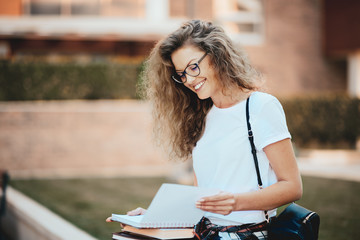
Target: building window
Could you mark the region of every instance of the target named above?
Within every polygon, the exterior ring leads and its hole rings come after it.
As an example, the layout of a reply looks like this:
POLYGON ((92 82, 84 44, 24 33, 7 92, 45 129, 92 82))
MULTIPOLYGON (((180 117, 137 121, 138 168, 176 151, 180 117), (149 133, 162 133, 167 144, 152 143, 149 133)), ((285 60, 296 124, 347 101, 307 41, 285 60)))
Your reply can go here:
POLYGON ((70 0, 72 1, 68 1, 68 5, 64 7, 70 8, 69 10, 69 14, 72 15, 99 15, 101 7, 100 2, 99 0, 70 0))
POLYGON ((223 26, 226 31, 234 41, 246 45, 258 45, 263 43, 264 39, 264 0, 169 0, 169 14, 170 18, 191 19, 199 19, 210 20, 223 26))
POLYGON ((214 0, 214 17, 215 21, 220 23, 230 35, 234 41, 239 42, 245 45, 257 45, 261 44, 264 40, 264 0, 230 0, 226 1, 220 0, 214 0))
POLYGON ((24 0, 23 3, 24 13, 27 15, 50 15, 77 16, 81 15, 86 16, 97 16, 101 15, 108 16, 114 16, 136 18, 145 18, 145 6, 146 0, 24 0))
POLYGON ((169 2, 169 13, 171 18, 196 19, 202 19, 211 20, 213 15, 213 0, 168 0, 169 2))
POLYGON ((109 16, 134 17, 132 18, 145 18, 145 14, 146 0, 102 0, 101 3, 102 15, 109 16))
POLYGON ((29 0, 27 3, 28 6, 26 6, 28 10, 27 12, 31 15, 60 15, 61 13, 61 1, 59 0, 29 0))

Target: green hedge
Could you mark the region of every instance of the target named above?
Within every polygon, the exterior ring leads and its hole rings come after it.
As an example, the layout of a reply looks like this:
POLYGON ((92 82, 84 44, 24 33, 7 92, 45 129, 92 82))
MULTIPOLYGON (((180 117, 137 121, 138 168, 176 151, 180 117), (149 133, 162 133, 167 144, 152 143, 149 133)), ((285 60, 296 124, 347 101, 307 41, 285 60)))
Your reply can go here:
POLYGON ((11 63, 3 60, 0 64, 0 101, 19 100, 42 100, 65 99, 99 99, 138 98, 136 91, 136 86, 141 68, 141 64, 94 63, 86 64, 67 63, 61 64, 52 64, 41 62, 24 63, 22 62, 11 63))
POLYGON ((344 95, 336 95, 307 96, 288 99, 280 99, 287 117, 288 126, 293 138, 295 145, 302 147, 344 148, 355 148, 356 141, 359 137, 360 131, 360 100, 356 98, 351 98, 344 95))
MULTIPOLYGON (((74 63, 52 64, 41 62, 16 62, 0 61, 0 101, 19 100, 43 100, 66 99, 138 99, 136 87, 140 79, 139 74, 142 69, 142 64, 98 63, 78 64, 74 63)), ((288 125, 293 137, 295 145, 301 147, 350 148, 354 148, 360 133, 360 100, 342 95, 317 95, 313 96, 296 97, 281 99, 287 118, 288 125)))

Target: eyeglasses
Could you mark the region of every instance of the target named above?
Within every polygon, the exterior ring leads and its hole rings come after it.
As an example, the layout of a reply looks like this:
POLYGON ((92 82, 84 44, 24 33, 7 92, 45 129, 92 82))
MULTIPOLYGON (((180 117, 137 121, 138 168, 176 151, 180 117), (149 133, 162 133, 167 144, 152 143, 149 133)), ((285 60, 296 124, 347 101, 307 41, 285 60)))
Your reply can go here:
POLYGON ((199 65, 204 58, 206 57, 207 53, 205 53, 198 61, 197 63, 194 63, 187 66, 183 72, 179 73, 175 73, 175 74, 171 76, 174 81, 180 83, 186 83, 187 79, 186 75, 188 75, 194 77, 200 75, 200 69, 199 65))

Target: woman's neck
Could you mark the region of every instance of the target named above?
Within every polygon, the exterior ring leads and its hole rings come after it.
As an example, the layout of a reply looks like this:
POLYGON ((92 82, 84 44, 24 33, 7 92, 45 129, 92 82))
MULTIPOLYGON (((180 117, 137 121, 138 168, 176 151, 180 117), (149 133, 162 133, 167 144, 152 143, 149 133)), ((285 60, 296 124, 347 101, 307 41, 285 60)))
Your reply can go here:
POLYGON ((252 91, 244 90, 236 90, 238 91, 226 92, 228 93, 223 93, 219 96, 211 98, 214 104, 217 108, 228 108, 248 98, 250 95, 252 91))

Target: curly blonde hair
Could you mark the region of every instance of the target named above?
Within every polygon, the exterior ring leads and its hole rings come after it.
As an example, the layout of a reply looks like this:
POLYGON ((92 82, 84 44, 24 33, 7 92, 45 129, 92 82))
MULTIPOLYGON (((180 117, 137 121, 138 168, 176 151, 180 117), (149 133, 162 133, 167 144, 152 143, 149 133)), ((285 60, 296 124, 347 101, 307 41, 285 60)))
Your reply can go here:
POLYGON ((147 99, 152 103, 152 108, 155 138, 159 144, 163 146, 168 152, 171 159, 180 159, 185 160, 191 157, 192 151, 202 134, 204 129, 206 116, 213 104, 211 98, 204 100, 200 100, 196 94, 182 84, 176 83, 171 77, 175 70, 171 58, 172 53, 181 47, 188 45, 194 46, 207 53, 220 85, 225 93, 229 90, 236 88, 243 90, 252 90, 256 89, 256 83, 259 75, 249 63, 244 53, 234 46, 232 42, 222 28, 211 23, 198 20, 192 20, 185 23, 177 30, 158 42, 152 51, 145 65, 145 69, 143 78, 144 82, 144 88, 147 99))

